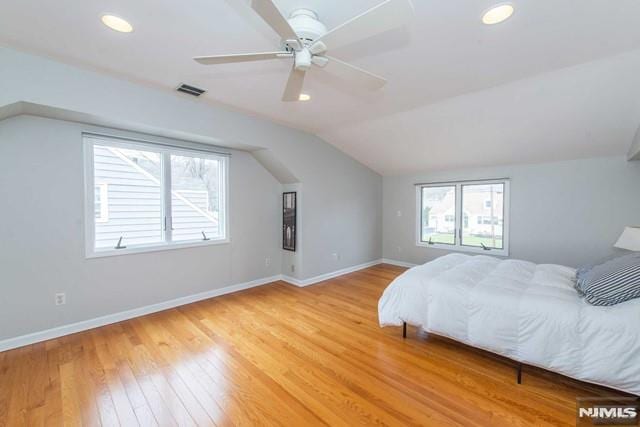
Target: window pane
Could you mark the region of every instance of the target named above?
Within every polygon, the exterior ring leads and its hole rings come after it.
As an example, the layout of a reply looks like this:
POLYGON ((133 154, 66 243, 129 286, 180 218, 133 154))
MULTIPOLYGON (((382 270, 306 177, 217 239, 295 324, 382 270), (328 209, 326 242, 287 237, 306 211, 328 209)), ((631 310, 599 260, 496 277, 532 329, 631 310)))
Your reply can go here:
POLYGON ((224 200, 222 186, 222 160, 187 156, 171 155, 172 207, 172 241, 201 240, 206 239, 224 239, 224 220, 221 216, 224 200))
POLYGON ((504 194, 504 184, 485 184, 483 185, 462 185, 462 208, 464 213, 462 245, 481 247, 483 245, 489 248, 503 249, 504 208, 503 210, 504 194), (471 221, 466 219, 471 217, 471 221))
POLYGON ((163 225, 161 179, 161 155, 155 152, 94 145, 94 174, 95 190, 94 199, 96 201, 95 248, 114 248, 121 236, 123 246, 130 246, 163 242, 163 225))
POLYGON ((455 186, 445 186, 443 187, 422 187, 422 193, 421 214, 422 218, 421 223, 421 238, 422 242, 440 243, 449 244, 455 244, 456 212, 455 214, 456 204, 455 186))

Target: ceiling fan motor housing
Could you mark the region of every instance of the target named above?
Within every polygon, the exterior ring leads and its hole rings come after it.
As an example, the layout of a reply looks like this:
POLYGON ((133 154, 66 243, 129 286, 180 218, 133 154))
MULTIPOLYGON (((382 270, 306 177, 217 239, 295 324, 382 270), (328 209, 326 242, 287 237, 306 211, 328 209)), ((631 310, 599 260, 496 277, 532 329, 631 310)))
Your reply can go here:
POLYGON ((320 21, 319 21, 316 13, 308 9, 297 9, 291 13, 288 21, 292 28, 298 36, 304 43, 307 46, 327 32, 326 26, 320 21))
POLYGON ((295 69, 301 71, 308 71, 311 66, 312 60, 312 56, 308 48, 305 47, 301 50, 295 52, 295 69))

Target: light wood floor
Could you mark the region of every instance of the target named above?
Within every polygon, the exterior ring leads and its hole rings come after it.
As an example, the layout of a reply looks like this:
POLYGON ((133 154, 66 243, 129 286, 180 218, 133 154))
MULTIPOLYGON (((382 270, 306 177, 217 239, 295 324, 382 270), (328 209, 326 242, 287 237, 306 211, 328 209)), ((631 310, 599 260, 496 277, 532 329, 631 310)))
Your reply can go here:
POLYGON ((286 426, 371 424, 388 425, 575 425, 575 396, 611 395, 616 393, 531 368, 525 368, 522 386, 515 383, 514 363, 436 336, 418 336, 412 327, 406 340, 402 340, 400 328, 379 328, 377 321, 377 300, 388 283, 404 269, 387 265, 380 265, 302 289, 280 282, 38 344, 0 354, 0 425, 253 425, 281 425, 286 426))

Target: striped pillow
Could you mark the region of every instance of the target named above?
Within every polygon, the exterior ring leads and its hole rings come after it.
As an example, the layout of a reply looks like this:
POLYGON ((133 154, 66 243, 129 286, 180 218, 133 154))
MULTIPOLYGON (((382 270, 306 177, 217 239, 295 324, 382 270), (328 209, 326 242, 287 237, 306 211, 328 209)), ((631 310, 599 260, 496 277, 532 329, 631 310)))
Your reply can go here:
POLYGON ((605 306, 613 305, 636 298, 640 298, 640 253, 635 253, 614 259, 585 271, 581 271, 577 278, 576 284, 576 288, 580 294, 584 296, 586 301, 592 305, 605 306))

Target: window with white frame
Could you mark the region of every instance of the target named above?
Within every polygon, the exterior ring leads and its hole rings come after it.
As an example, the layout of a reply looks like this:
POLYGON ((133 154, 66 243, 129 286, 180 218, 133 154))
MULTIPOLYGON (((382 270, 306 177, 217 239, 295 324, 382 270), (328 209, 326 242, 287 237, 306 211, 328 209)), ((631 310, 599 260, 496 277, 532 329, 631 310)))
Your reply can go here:
POLYGON ((467 181, 417 185, 417 245, 462 251, 487 253, 501 255, 508 255, 508 234, 509 180, 493 180, 489 181, 467 181))
POLYGON ((102 136, 85 135, 86 200, 87 256, 96 256, 172 248, 224 242, 228 241, 227 216, 227 184, 228 156, 219 154, 145 142, 140 142, 102 136))

